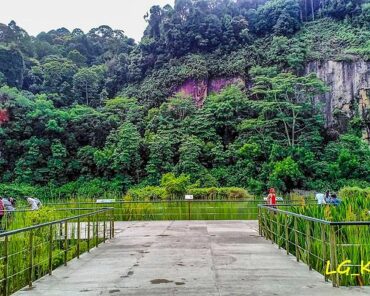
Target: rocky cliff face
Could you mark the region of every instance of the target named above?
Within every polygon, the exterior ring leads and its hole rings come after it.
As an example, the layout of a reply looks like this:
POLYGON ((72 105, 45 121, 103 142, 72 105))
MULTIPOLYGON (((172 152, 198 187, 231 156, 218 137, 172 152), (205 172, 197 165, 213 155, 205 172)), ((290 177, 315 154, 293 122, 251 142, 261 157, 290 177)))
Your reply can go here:
MULTIPOLYGON (((307 65, 303 74, 316 73, 318 77, 324 81, 330 90, 325 94, 316 98, 317 103, 322 105, 327 127, 342 133, 347 129, 348 121, 358 112, 366 124, 364 128, 364 138, 370 141, 370 62, 360 61, 353 62, 340 62, 334 61, 316 62, 312 62, 307 65)), ((176 89, 176 93, 182 93, 193 98, 198 107, 202 106, 208 94, 214 92, 218 93, 224 88, 233 84, 239 84, 246 85, 245 81, 240 77, 221 77, 202 80, 189 79, 176 89)))
MULTIPOLYGON (((326 61, 324 62, 312 62, 307 65, 305 70, 305 74, 312 73, 316 73, 318 77, 326 83, 330 90, 324 95, 317 98, 318 102, 322 103, 324 109, 327 127, 335 127, 339 129, 345 129, 346 123, 357 111, 365 119, 370 106, 368 93, 370 89, 370 62, 361 61, 351 62, 346 62, 326 61)), ((364 131, 364 137, 369 139, 370 135, 369 126, 364 131)))
POLYGON ((176 93, 181 93, 188 96, 191 96, 194 100, 197 106, 200 107, 204 105, 204 101, 208 94, 215 92, 215 93, 219 93, 223 89, 228 86, 234 84, 240 84, 245 85, 244 80, 240 77, 234 77, 228 78, 222 77, 224 78, 215 78, 204 80, 199 80, 189 79, 182 84, 176 91, 176 93))

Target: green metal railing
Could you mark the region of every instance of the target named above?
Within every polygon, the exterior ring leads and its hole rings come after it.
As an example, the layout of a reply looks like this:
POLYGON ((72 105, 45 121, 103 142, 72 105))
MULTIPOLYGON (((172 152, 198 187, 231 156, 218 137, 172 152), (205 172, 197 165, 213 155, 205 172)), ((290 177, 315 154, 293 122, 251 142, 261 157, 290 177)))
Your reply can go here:
MULTIPOLYGON (((89 252, 91 248, 96 247, 107 239, 114 237, 114 229, 113 208, 102 208, 61 219, 6 232, 0 233, 0 295, 7 296, 27 285, 31 288, 33 281, 47 274, 51 275, 53 270, 60 265, 67 265, 68 261, 75 257, 79 258, 82 253, 89 252)), ((86 211, 89 209, 77 209, 80 211, 86 211)))
POLYGON ((113 208, 115 221, 170 220, 256 220, 258 213, 258 204, 262 201, 248 200, 168 200, 166 201, 116 201, 108 204, 92 202, 50 203, 46 205, 57 208, 60 207, 66 208, 71 207, 88 207, 97 208, 104 207, 108 205, 113 208))
MULTIPOLYGON (((113 208, 115 221, 170 220, 257 220, 258 216, 258 205, 263 201, 259 200, 238 200, 168 200, 146 201, 116 201, 108 204, 102 203, 88 202, 49 203, 46 205, 56 208, 61 207, 65 208, 72 207, 87 207, 95 208, 104 207, 108 205, 113 208)), ((290 205, 287 203, 279 202, 280 205, 290 205)), ((310 204, 310 202, 304 204, 310 204)))
POLYGON ((338 287, 342 285, 353 286, 357 286, 370 285, 370 241, 369 239, 370 221, 333 222, 302 215, 291 211, 280 209, 285 207, 278 206, 274 208, 266 205, 259 205, 258 216, 259 234, 269 240, 286 250, 287 255, 291 254, 295 256, 297 261, 301 261, 307 264, 310 270, 313 269, 323 274, 325 281, 331 280, 334 287, 338 287), (367 270, 363 268, 367 265, 367 270))
MULTIPOLYGON (((70 217, 70 216, 74 216, 79 215, 88 211, 94 211, 98 208, 95 207, 87 208, 58 208, 44 207, 40 210, 22 209, 17 209, 13 211, 9 212, 5 211, 5 214, 0 224, 0 233, 27 227, 34 225, 70 217)), ((103 208, 105 207, 98 207, 103 208)))

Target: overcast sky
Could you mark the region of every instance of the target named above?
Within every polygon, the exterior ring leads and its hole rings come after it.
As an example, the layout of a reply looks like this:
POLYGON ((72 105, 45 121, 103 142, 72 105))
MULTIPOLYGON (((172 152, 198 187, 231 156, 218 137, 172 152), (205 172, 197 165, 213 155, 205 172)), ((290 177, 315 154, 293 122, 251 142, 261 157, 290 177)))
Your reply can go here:
POLYGON ((18 25, 26 30, 29 34, 34 36, 43 31, 64 27, 70 30, 75 28, 79 28, 86 32, 92 28, 102 25, 108 25, 115 29, 120 29, 124 31, 126 35, 139 41, 147 24, 143 18, 152 5, 158 5, 163 6, 167 4, 174 5, 174 0, 104 0, 100 1, 96 0, 10 0, 6 1, 2 0, 0 11, 0 23, 8 24, 13 19, 18 25))

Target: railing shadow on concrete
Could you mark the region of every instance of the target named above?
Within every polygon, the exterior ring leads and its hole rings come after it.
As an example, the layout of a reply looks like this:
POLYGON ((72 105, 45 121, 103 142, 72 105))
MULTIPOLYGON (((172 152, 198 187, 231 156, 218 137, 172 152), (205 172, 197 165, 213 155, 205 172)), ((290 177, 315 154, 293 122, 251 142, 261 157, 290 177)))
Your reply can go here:
POLYGON ((74 258, 79 258, 82 253, 89 252, 92 248, 97 247, 108 239, 114 237, 114 228, 113 209, 105 207, 100 209, 75 209, 81 212, 88 211, 80 214, 53 221, 18 229, 0 233, 0 295, 7 296, 27 285, 31 287, 34 280, 38 279, 47 274, 51 275, 53 270, 62 264, 67 265, 68 261, 74 258))
POLYGON ((358 286, 369 285, 370 275, 370 244, 369 237, 370 221, 362 221, 334 222, 307 216, 291 211, 282 208, 290 206, 284 205, 273 207, 266 205, 259 205, 258 210, 259 234, 277 245, 279 249, 284 248, 287 254, 295 255, 297 262, 301 261, 307 264, 310 270, 313 269, 323 274, 325 281, 331 280, 333 287, 338 287, 342 285, 351 286, 358 286))

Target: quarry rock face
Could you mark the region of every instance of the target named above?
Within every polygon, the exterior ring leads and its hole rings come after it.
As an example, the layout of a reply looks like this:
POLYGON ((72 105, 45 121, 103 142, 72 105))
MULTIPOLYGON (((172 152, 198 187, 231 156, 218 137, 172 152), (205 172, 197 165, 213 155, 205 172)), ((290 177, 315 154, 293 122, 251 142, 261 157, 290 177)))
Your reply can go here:
MULTIPOLYGON (((341 126, 341 119, 350 118, 357 112, 364 118, 367 114, 370 107, 369 99, 370 83, 370 63, 361 60, 352 62, 332 61, 327 61, 321 62, 317 61, 309 63, 306 67, 305 74, 312 73, 316 73, 318 77, 324 81, 330 90, 325 94, 318 97, 317 101, 322 103, 324 110, 327 127, 337 126, 341 126)), ((369 139, 369 126, 364 130, 364 137, 369 139)))
POLYGON ((218 78, 213 78, 201 80, 189 79, 184 82, 176 91, 176 93, 180 93, 184 95, 189 96, 193 98, 197 106, 199 107, 203 106, 205 100, 208 95, 212 93, 218 93, 222 91, 226 87, 235 84, 240 84, 244 86, 245 84, 244 80, 240 77, 235 77, 227 78, 222 77, 218 78))
MULTIPOLYGON (((348 122, 355 114, 359 114, 367 125, 364 127, 363 134, 364 139, 370 140, 370 63, 362 60, 352 62, 334 61, 314 61, 306 65, 304 74, 315 73, 329 88, 328 92, 316 98, 316 102, 322 106, 325 117, 326 127, 335 129, 340 132, 344 132, 347 128, 348 122)), ((207 96, 212 93, 218 93, 228 86, 235 84, 247 85, 242 77, 219 77, 200 80, 193 79, 189 79, 176 89, 175 93, 181 93, 192 98, 198 107, 202 107, 207 96)))
POLYGON ((9 113, 7 109, 0 109, 0 126, 3 123, 5 123, 9 121, 9 113))

